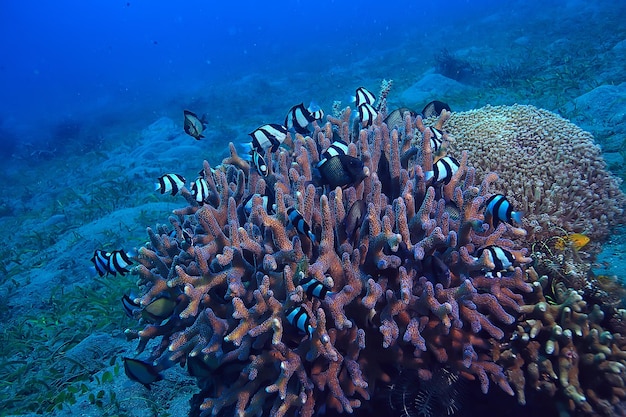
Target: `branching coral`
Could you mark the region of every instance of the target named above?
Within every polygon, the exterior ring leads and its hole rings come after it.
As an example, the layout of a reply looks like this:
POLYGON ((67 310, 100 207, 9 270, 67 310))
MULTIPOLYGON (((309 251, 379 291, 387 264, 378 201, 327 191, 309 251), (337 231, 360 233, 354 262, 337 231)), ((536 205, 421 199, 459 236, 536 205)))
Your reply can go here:
MULTIPOLYGON (((244 173, 233 146, 231 157, 213 171, 205 161, 203 172, 211 185, 211 197, 204 206, 189 198, 190 206, 175 211, 168 226, 147 230, 151 241, 139 251, 140 266, 134 269, 144 293, 134 301, 146 306, 162 296, 177 300, 170 319, 146 325, 142 331, 127 330, 128 339, 139 338, 139 354, 155 339, 148 359, 164 367, 187 363, 191 373, 198 376, 202 394, 202 415, 276 416, 291 415, 312 416, 323 404, 346 414, 365 405, 380 384, 390 381, 390 368, 415 369, 422 380, 429 381, 434 364, 442 364, 466 378, 478 381, 485 394, 493 384, 523 402, 524 375, 531 371, 505 355, 517 323, 516 337, 522 341, 532 318, 520 323, 517 319, 542 307, 536 284, 526 282, 527 251, 514 243, 526 232, 503 222, 495 230, 484 222, 484 202, 496 189, 498 176, 492 173, 476 183, 477 170, 471 167, 472 153, 462 153, 459 169, 445 186, 426 182, 424 172, 432 167, 431 130, 406 113, 404 126, 391 132, 379 116, 372 127, 351 136, 349 108, 341 116, 316 129, 311 136, 294 135, 289 148, 265 155, 272 174, 263 178, 254 169, 244 173), (355 187, 329 189, 312 185, 311 169, 338 134, 348 145, 348 153, 361 159, 371 174, 355 187), (510 270, 496 271, 489 250, 478 256, 479 249, 493 244, 513 254, 516 262, 510 270), (299 234, 287 215, 287 207, 297 207, 315 235, 315 239, 299 234), (307 289, 312 285, 325 287, 324 296, 316 296, 307 289), (264 206, 262 196, 274 196, 275 206, 264 206), (199 363, 207 373, 191 369, 199 363)), ((564 309, 535 318, 540 332, 560 320, 563 331, 552 342, 564 364, 552 366, 571 387, 571 399, 581 405, 590 394, 579 391, 576 382, 576 349, 561 340, 566 330, 600 341, 604 334, 588 331, 573 295, 560 301, 564 309)), ((440 128, 450 115, 444 112, 436 127, 440 128)), ((543 314, 553 309, 546 304, 543 314)))

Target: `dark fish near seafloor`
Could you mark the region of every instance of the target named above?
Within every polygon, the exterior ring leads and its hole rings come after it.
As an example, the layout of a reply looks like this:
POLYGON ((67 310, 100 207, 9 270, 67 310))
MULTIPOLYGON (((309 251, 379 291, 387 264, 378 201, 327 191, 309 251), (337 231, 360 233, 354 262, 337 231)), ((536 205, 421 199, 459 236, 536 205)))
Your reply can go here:
POLYGON ((202 134, 206 126, 206 120, 204 116, 200 120, 195 113, 184 109, 184 132, 198 140, 205 137, 202 134))
POLYGON ((163 376, 159 372, 156 366, 148 362, 132 358, 124 357, 123 359, 125 372, 128 378, 132 380, 140 383, 150 390, 151 388, 150 384, 162 380, 163 376))

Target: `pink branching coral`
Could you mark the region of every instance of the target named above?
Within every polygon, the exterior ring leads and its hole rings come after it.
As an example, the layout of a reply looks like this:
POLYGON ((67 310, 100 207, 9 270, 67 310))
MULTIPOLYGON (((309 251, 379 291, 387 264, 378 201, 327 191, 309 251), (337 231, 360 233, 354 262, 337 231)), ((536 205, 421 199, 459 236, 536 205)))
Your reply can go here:
MULTIPOLYGON (((198 376, 203 396, 202 415, 277 416, 291 415, 312 416, 323 404, 345 414, 365 405, 378 385, 390 382, 389 367, 414 368, 425 381, 431 377, 429 364, 442 363, 469 379, 477 380, 485 394, 494 384, 511 396, 526 388, 519 381, 528 371, 513 359, 505 360, 502 352, 518 326, 517 338, 532 321, 518 322, 521 314, 531 314, 540 302, 526 276, 527 251, 515 245, 525 231, 502 222, 495 230, 484 222, 484 201, 497 190, 497 175, 489 172, 480 183, 466 151, 459 155, 460 167, 445 185, 425 181, 425 172, 433 166, 430 142, 432 131, 406 113, 404 127, 390 132, 379 115, 374 125, 351 136, 349 108, 338 118, 331 118, 306 138, 298 134, 289 139, 290 147, 265 154, 271 173, 266 178, 242 163, 231 145, 232 156, 214 171, 205 160, 203 170, 212 192, 203 205, 188 197, 189 206, 175 211, 169 225, 147 230, 151 241, 138 252, 141 265, 134 269, 143 292, 135 301, 143 307, 164 296, 177 301, 169 319, 150 323, 139 331, 127 330, 128 339, 139 339, 138 353, 152 346, 148 359, 163 367, 187 364, 191 374, 198 376), (347 153, 362 160, 371 174, 355 187, 330 190, 313 184, 312 169, 333 141, 333 133, 349 144, 347 153), (490 251, 478 251, 493 245, 513 254, 514 265, 499 272, 490 251), (296 207, 315 235, 315 240, 299 233, 287 216, 288 207, 296 207), (263 197, 272 195, 275 204, 263 205, 263 197)), ((567 322, 573 332, 585 331, 574 309, 567 322)), ((566 345, 558 348, 575 365, 566 345)), ((436 126, 441 129, 450 113, 444 113, 436 126)))

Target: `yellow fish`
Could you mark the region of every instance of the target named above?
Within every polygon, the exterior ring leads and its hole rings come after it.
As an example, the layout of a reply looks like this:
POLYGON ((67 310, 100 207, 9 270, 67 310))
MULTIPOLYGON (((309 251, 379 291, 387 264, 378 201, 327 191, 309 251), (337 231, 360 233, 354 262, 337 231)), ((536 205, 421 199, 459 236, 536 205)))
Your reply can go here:
POLYGON ((567 245, 571 245, 575 250, 579 250, 583 247, 590 242, 590 238, 583 234, 577 233, 573 233, 560 238, 556 242, 554 246, 556 250, 564 250, 567 245))

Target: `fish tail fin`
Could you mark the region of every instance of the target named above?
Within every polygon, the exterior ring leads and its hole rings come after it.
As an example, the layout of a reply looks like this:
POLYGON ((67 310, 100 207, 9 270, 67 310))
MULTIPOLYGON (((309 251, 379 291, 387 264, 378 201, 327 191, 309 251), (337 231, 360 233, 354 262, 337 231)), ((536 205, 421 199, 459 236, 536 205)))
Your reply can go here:
POLYGON ((160 187, 160 184, 158 183, 154 183, 154 191, 159 191, 160 187))
POLYGON ((520 224, 522 223, 522 218, 524 214, 522 211, 515 211, 511 213, 511 217, 515 223, 520 224))

